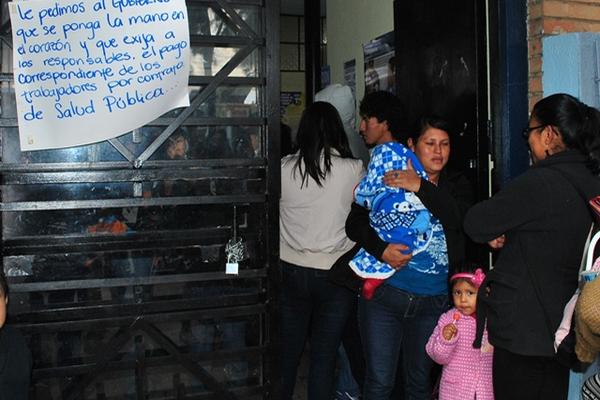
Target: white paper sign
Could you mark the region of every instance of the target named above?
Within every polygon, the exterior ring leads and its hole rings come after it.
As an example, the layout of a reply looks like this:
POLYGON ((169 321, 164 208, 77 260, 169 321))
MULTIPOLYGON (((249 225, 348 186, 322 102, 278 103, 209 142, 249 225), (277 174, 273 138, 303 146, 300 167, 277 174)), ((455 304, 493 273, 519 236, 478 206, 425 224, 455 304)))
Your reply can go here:
POLYGON ((189 105, 188 83, 190 48, 187 11, 184 0, 31 0, 9 4, 13 36, 15 90, 17 105, 21 150, 30 150, 67 147, 97 142, 124 134, 151 121, 172 109, 189 105))
POLYGON ((232 274, 236 275, 239 274, 239 264, 237 263, 226 263, 226 269, 225 273, 228 274, 232 274))

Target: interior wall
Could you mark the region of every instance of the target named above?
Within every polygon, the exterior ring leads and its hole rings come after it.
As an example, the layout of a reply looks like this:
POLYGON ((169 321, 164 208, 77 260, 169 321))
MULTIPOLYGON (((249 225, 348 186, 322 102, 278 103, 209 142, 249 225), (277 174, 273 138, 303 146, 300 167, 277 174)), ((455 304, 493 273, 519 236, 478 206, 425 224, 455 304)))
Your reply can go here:
POLYGON ((343 70, 344 62, 354 59, 356 60, 356 87, 357 105, 364 93, 364 76, 363 53, 362 44, 371 40, 394 29, 393 6, 393 0, 377 0, 376 2, 363 0, 327 0, 326 5, 328 18, 327 23, 327 37, 328 41, 327 52, 327 59, 331 69, 331 83, 344 83, 343 70))
POLYGON ((288 106, 287 111, 282 121, 284 123, 291 127, 292 137, 294 139, 297 131, 301 115, 305 107, 305 100, 304 96, 305 90, 305 75, 304 71, 297 72, 289 71, 281 71, 281 92, 298 92, 302 93, 302 99, 300 105, 294 107, 288 106))

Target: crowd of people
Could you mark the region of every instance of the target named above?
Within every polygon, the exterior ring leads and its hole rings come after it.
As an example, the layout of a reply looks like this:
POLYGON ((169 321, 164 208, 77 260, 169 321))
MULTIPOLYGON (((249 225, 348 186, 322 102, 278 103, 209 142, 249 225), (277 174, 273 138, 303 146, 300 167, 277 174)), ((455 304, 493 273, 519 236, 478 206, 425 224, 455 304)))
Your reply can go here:
MULTIPOLYGON (((334 400, 340 345, 344 350, 362 399, 455 400, 553 400, 566 399, 569 391, 569 367, 556 357, 554 339, 566 305, 578 287, 581 255, 594 219, 587 202, 600 195, 600 112, 567 94, 554 94, 536 102, 523 134, 531 152, 532 166, 488 199, 475 204, 465 177, 446 170, 451 152, 452 124, 439 116, 427 115, 410 125, 400 99, 386 91, 373 91, 360 101, 360 137, 373 152, 366 170, 362 161, 353 157, 344 125, 335 106, 320 100, 305 108, 295 140, 295 150, 281 159, 280 229, 281 399, 293 399, 300 361, 306 344, 310 342, 308 400, 334 400), (491 271, 466 259, 465 238, 488 245, 498 254, 491 271)), ((32 359, 23 336, 5 322, 9 288, 4 273, 0 270, 0 399, 27 399, 32 359)), ((588 361, 597 359, 600 348, 600 279, 583 290, 584 304, 578 306, 577 352, 588 361)), ((582 386, 584 399, 600 399, 600 377, 596 372, 582 386)), ((174 148, 184 154, 188 145, 181 139, 174 148)))
MULTIPOLYGON (((299 362, 306 343, 310 342, 308 400, 336 399, 336 353, 342 343, 360 393, 350 399, 457 399, 498 400, 567 399, 570 369, 555 356, 554 334, 561 321, 564 307, 577 288, 581 255, 594 218, 587 201, 600 195, 600 112, 567 94, 557 94, 544 98, 534 105, 525 134, 533 165, 490 198, 476 204, 463 175, 447 172, 453 129, 448 120, 430 114, 411 125, 399 99, 389 92, 377 91, 367 93, 360 103, 360 135, 372 154, 366 170, 352 156, 335 108, 322 101, 306 107, 298 131, 296 152, 282 159, 280 215, 282 358, 282 399, 289 400, 293 397, 299 362), (465 257, 466 237, 478 243, 486 243, 498 254, 490 271, 465 257)), ((583 385, 587 394, 599 387, 597 374, 583 385)))

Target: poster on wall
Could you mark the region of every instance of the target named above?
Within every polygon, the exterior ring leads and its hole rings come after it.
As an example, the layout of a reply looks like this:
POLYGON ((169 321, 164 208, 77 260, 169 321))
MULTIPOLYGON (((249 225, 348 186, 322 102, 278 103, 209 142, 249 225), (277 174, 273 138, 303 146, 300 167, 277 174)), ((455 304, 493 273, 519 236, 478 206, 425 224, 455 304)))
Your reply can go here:
POLYGON ((395 93, 395 67, 394 32, 390 32, 372 40, 367 43, 363 44, 364 62, 364 71, 365 93, 381 90, 388 91, 395 93))
POLYGON ((357 60, 354 59, 344 62, 344 81, 345 85, 349 86, 352 92, 354 98, 356 98, 356 61, 357 60))
POLYGON ((79 1, 31 0, 9 3, 13 42, 14 76, 21 150, 33 150, 68 147, 98 142, 119 136, 142 126, 174 108, 189 106, 188 81, 190 58, 190 47, 187 11, 184 0, 171 0, 167 2, 87 0, 79 1))

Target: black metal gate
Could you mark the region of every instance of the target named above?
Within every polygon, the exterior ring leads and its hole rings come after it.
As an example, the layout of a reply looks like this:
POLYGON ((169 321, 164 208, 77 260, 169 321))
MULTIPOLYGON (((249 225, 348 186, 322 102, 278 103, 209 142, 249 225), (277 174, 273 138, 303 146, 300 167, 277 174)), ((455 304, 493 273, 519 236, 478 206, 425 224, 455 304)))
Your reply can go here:
MULTIPOLYGON (((32 399, 199 399, 270 398, 273 388, 273 326, 270 312, 273 289, 271 276, 278 259, 279 145, 278 1, 244 0, 189 0, 188 5, 192 51, 191 75, 189 81, 191 107, 170 112, 148 125, 113 140, 75 148, 29 152, 20 152, 12 74, 1 74, 1 185, 2 260, 11 288, 8 320, 26 334, 34 359, 32 399), (225 244, 240 237, 247 246, 237 275, 225 274, 225 244)), ((2 71, 12 71, 10 23, 3 14, 2 44, 2 71)))

